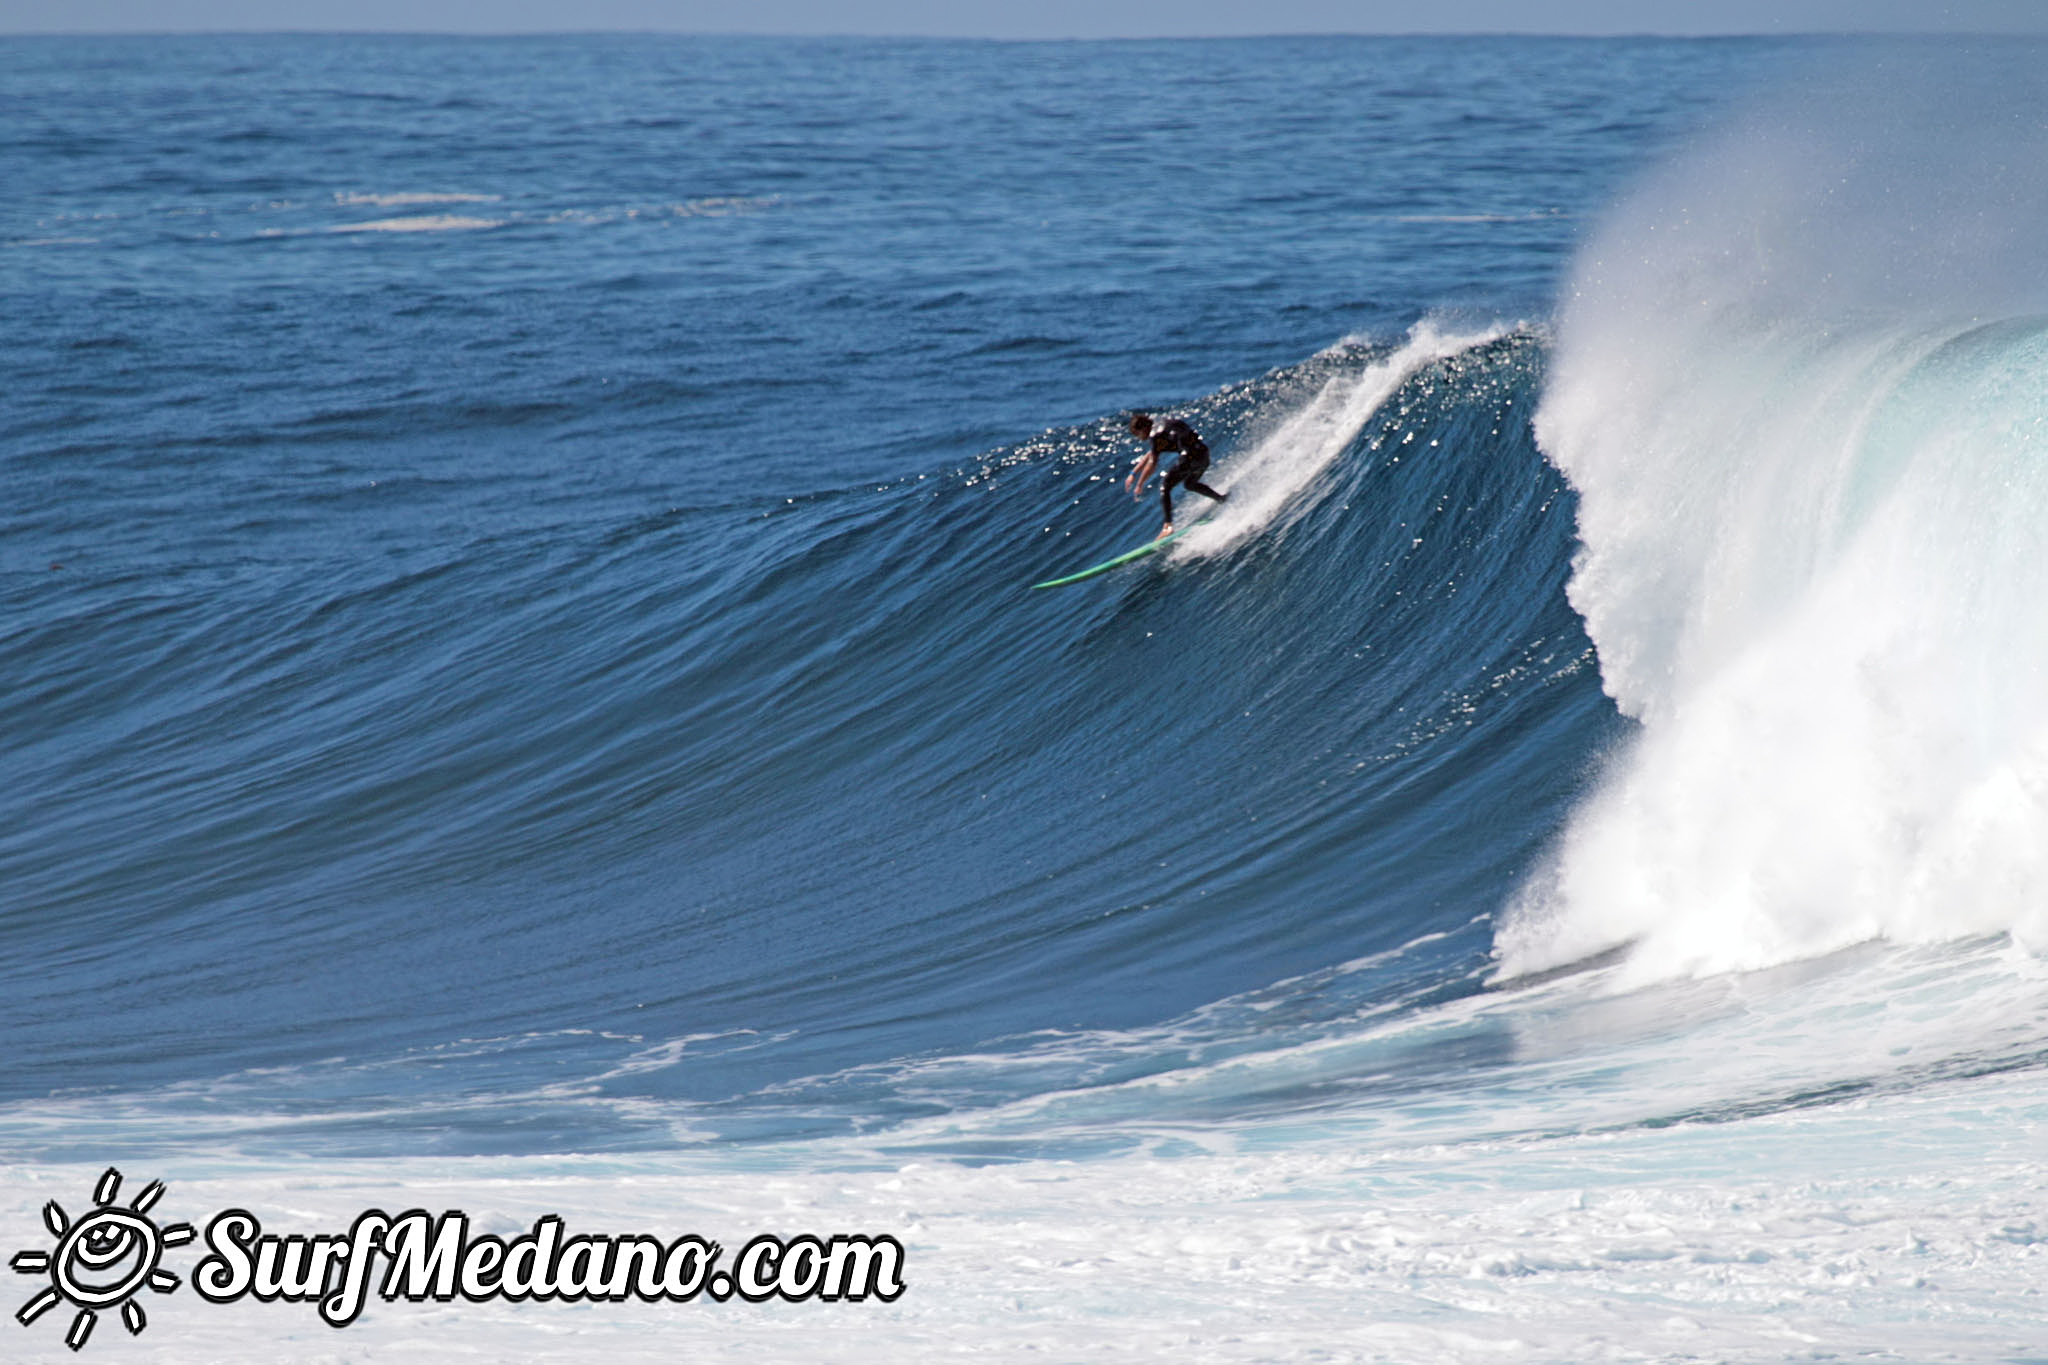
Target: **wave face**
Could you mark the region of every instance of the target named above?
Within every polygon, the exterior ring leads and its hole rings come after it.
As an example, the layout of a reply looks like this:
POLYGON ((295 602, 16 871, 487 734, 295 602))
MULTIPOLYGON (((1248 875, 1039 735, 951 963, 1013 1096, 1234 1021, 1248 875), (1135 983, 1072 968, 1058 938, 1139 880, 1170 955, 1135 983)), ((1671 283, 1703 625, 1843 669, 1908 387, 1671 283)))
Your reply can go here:
MULTIPOLYGON (((25 120, 0 169, 33 192, 0 207, 9 522, 1 531, 0 1022, 14 1042, 0 1104, 21 1151, 87 1152, 117 1129, 133 1145, 379 1153, 591 1150, 860 1131, 1188 1065, 1193 1052, 1254 1055, 1341 1033, 1356 1010, 1407 1012, 1481 991, 1496 912, 1555 836, 1619 721, 1567 597, 1573 499, 1530 435, 1548 356, 1541 318, 1584 215, 1701 109, 1786 56, 1785 45, 1279 41, 1077 46, 727 40, 463 41, 232 37, 0 44, 25 120), (1067 593, 1023 587, 1142 541, 1158 513, 1116 487, 1133 451, 1121 415, 1140 405, 1185 415, 1210 439, 1230 502, 1159 559, 1067 593), (1163 75, 1147 99, 1102 101, 1135 61, 1163 75)), ((1491 1044, 1404 1053, 1402 1076, 1455 1077, 1491 1044)), ((1218 1114, 1266 1112, 1295 1081, 1219 1095, 1218 1114)))
MULTIPOLYGON (((125 939, 149 937, 151 979, 167 983, 31 1050, 16 1084, 92 1065, 154 1084, 277 1066, 280 1037, 310 1036, 287 1105, 361 1143, 449 1121, 434 1093, 452 1071, 471 1076, 466 1130, 539 1109, 605 1143, 667 1140, 635 1104, 685 1102, 700 1132, 766 1135, 925 1112, 931 1101, 839 1079, 889 1058, 1034 1048, 1041 1034, 1151 1026, 1308 973, 1281 1025, 1240 1007, 1196 1031, 1231 1049, 1270 1047, 1375 1003, 1473 992, 1488 916, 1555 831, 1586 746, 1613 724, 1562 588, 1570 548, 1571 500, 1528 436, 1543 347, 1528 331, 1453 332, 1427 322, 1395 345, 1351 343, 1176 409, 1212 439, 1230 502, 1166 556, 1083 590, 1031 594, 1023 585, 1149 536, 1158 512, 1116 488, 1131 445, 1115 417, 1049 433, 963 469, 771 506, 703 510, 472 544, 435 565, 257 608, 279 634, 260 666, 207 647, 168 679, 173 708, 279 717, 240 742, 189 746, 149 780, 110 738, 93 797, 124 802, 133 783, 191 793, 143 822, 109 827, 86 861, 15 843, 16 886, 96 914, 113 972, 125 939), (179 1043, 127 1060, 116 1038, 174 1011, 179 1043), (339 747, 356 777, 292 794, 300 774, 339 747), (171 981, 201 984, 217 1024, 187 1015, 171 981), (331 890, 303 873, 310 852, 353 871, 331 890), (338 829, 320 804, 352 808, 338 829)), ((949 1095, 948 1109, 1014 1101, 1024 1069, 999 1067, 949 1095)), ((148 601, 109 606, 91 647, 155 619, 148 601)), ((1122 1068, 1174 1065, 1186 1038, 1132 1043, 1122 1068)), ((20 981, 15 1009, 52 1009, 73 978, 20 981)), ((52 628, 24 642, 51 666, 87 645, 52 628)), ((267 1087, 235 1079, 210 1104, 237 1113, 267 1087)), ((75 925, 15 923, 31 952, 75 925)), ((1065 1086, 1083 1073, 1054 1065, 1026 1087, 1065 1086)))
POLYGON ((2038 945, 2048 939, 2048 629, 2038 609, 2048 584, 2048 138, 2029 113, 2048 90, 2024 61, 1954 53, 1817 84, 1754 114, 1650 179, 1585 249, 1571 285, 1537 429, 1544 449, 1580 492, 1580 549, 1569 592, 1598 647, 1605 689, 1645 731, 1568 832, 1553 868, 1528 889, 1500 943, 1506 971, 1531 970, 1628 942, 1641 976, 1755 968, 1879 937, 1908 943, 2005 932, 2038 945))

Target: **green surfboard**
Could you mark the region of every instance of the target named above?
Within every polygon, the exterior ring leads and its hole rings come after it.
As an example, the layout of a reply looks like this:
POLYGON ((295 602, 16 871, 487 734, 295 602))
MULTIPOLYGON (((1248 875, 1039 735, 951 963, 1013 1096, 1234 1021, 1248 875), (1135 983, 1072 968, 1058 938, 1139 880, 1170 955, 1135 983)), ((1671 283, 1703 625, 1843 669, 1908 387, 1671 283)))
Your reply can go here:
POLYGON ((1205 518, 1198 518, 1166 536, 1158 538, 1103 562, 1069 575, 1033 584, 1032 589, 1054 588, 1090 579, 1126 564, 1150 555, 1166 547, 1205 518))

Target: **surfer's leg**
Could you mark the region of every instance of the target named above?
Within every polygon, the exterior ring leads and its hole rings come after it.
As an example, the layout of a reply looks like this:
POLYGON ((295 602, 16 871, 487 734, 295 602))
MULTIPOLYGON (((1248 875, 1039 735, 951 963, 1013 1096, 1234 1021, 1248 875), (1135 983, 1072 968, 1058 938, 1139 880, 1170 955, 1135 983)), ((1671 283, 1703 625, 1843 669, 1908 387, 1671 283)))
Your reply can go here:
POLYGON ((1185 480, 1187 472, 1178 461, 1168 471, 1162 482, 1161 492, 1163 523, 1160 535, 1165 535, 1172 530, 1173 514, 1171 496, 1173 488, 1185 480))
POLYGON ((1174 471, 1178 475, 1181 486, 1219 502, 1224 500, 1224 495, 1217 492, 1201 481, 1211 463, 1207 448, 1185 453, 1176 463, 1174 471))

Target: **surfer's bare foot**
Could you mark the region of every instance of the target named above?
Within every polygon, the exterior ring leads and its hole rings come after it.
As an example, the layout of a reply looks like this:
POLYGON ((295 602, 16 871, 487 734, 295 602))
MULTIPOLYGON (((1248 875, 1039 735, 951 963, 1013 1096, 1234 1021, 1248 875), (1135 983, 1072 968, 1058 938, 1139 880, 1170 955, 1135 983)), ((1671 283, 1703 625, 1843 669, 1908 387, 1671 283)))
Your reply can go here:
POLYGON ((1173 533, 1173 527, 1171 523, 1166 523, 1162 529, 1154 539, 1162 539, 1173 533))

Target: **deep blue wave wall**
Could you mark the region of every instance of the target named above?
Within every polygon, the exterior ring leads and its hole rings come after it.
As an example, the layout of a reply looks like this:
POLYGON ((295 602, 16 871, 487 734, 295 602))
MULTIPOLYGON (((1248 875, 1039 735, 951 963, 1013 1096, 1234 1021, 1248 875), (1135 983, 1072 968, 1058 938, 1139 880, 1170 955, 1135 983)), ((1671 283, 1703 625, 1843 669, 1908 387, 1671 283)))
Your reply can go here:
MULTIPOLYGON (((884 1059, 986 1047, 1031 1030, 1145 1025, 1440 931, 1396 967, 1326 979, 1267 1017, 1338 1017, 1358 999, 1477 988, 1489 914, 1550 833, 1616 724, 1562 591, 1573 504, 1528 435, 1546 343, 1528 326, 1420 369, 1270 528, 1224 556, 1153 563, 1063 595, 1022 586, 1149 535, 1155 513, 1112 487, 1131 450, 1117 414, 1141 402, 1189 414, 1231 465, 1322 386, 1384 360, 1418 318, 1540 319, 1585 217, 1672 137, 1787 48, 1766 44, 1295 41, 1124 45, 194 38, 0 43, 9 202, 0 206, 0 470, 0 1020, 12 1042, 0 1099, 226 1085, 221 1111, 281 1104, 424 1116, 429 1097, 525 1095, 559 1082, 621 1095, 734 1097, 884 1059)), ((496 1117, 416 1117, 395 1144, 576 1147, 610 1137, 496 1117)))

